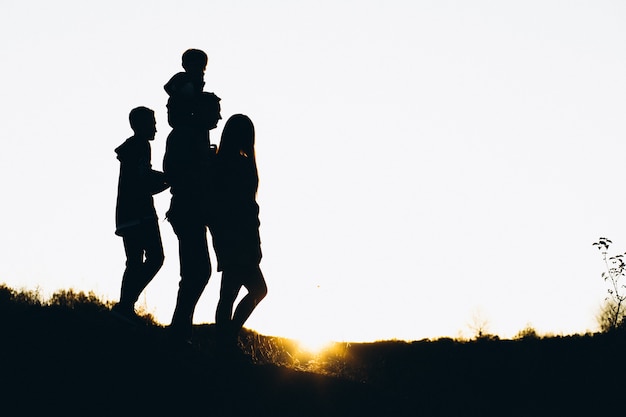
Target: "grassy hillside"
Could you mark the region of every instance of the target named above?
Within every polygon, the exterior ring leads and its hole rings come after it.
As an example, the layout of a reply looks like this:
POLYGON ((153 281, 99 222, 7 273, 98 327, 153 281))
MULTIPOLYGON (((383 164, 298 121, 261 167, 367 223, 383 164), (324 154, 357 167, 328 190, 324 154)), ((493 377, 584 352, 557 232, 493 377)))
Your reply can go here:
POLYGON ((109 306, 92 295, 59 292, 45 303, 32 294, 16 292, 0 285, 0 355, 3 387, 0 391, 0 415, 66 415, 99 416, 127 415, 288 416, 503 416, 623 415, 626 408, 624 379, 626 347, 626 337, 621 333, 547 338, 530 337, 518 340, 483 340, 464 342, 446 339, 408 343, 394 341, 360 344, 338 344, 329 354, 316 356, 300 351, 293 341, 246 332, 240 337, 243 347, 253 360, 249 363, 226 361, 213 351, 213 325, 195 326, 195 346, 190 349, 172 348, 166 341, 164 328, 147 317, 145 326, 131 327, 119 321, 109 313, 109 306))

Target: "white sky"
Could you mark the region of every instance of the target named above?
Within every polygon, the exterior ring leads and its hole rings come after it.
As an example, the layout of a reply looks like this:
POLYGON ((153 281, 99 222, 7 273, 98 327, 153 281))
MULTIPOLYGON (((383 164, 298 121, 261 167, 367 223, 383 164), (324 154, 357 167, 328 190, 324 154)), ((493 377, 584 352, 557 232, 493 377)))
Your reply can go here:
MULTIPOLYGON (((0 7, 0 80, 2 210, 0 218, 0 281, 15 288, 40 288, 47 296, 58 288, 91 291, 106 299, 117 300, 125 258, 121 239, 113 234, 118 165, 113 149, 132 134, 126 117, 131 108, 142 104, 157 111, 157 138, 153 143, 153 166, 160 170, 167 133, 164 83, 180 69, 181 52, 190 47, 204 49, 209 56, 205 88, 221 96, 224 121, 234 113, 247 113, 256 125, 263 262, 270 293, 245 326, 269 335, 354 341, 452 336, 469 332, 468 325, 476 311, 489 321, 489 331, 508 338, 530 323, 541 333, 570 333, 596 329, 595 315, 605 295, 600 255, 591 244, 601 235, 613 239, 616 249, 626 251, 625 200, 623 190, 626 125, 626 3, 621 1, 230 1, 154 1, 110 2, 1 0, 0 7)), ((156 196, 166 254, 165 265, 141 298, 163 324, 169 323, 178 285, 177 240, 164 216, 169 203, 169 191, 156 196)), ((213 322, 220 274, 214 274, 197 308, 195 323, 213 322)), ((217 143, 223 123, 211 135, 217 143)))

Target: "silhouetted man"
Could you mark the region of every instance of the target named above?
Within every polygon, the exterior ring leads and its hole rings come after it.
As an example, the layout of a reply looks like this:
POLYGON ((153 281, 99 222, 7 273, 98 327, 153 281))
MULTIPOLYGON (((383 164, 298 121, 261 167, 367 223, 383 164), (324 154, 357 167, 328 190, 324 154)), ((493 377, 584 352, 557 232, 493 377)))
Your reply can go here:
MULTIPOLYGON (((220 99, 212 93, 205 92, 200 94, 185 123, 176 125, 168 137, 163 165, 166 178, 171 187, 172 198, 167 216, 179 241, 180 279, 177 301, 170 328, 170 335, 175 342, 191 343, 193 314, 197 303, 209 279, 211 271, 207 239, 208 209, 208 192, 210 177, 210 165, 215 152, 210 146, 208 132, 215 127, 220 119, 220 99)), ((174 110, 168 106, 169 111, 174 110)))
POLYGON ((135 134, 115 149, 120 165, 116 211, 116 234, 122 237, 126 256, 126 267, 123 275, 119 302, 111 310, 128 321, 137 322, 134 306, 140 294, 160 269, 164 261, 164 256, 157 215, 154 206, 153 195, 169 188, 163 173, 152 169, 151 164, 151 147, 149 142, 155 139, 156 127, 154 112, 146 107, 136 107, 129 113, 129 122, 135 134))

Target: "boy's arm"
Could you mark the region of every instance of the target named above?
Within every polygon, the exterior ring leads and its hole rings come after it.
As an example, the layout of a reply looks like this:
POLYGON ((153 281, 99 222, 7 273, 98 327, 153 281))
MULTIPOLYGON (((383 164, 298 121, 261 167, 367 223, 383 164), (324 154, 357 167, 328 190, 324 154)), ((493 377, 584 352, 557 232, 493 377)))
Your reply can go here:
POLYGON ((152 195, 157 194, 169 188, 169 185, 166 180, 165 174, 162 172, 154 170, 150 170, 148 178, 148 186, 152 195))
POLYGON ((152 169, 150 158, 150 152, 148 147, 148 150, 142 150, 147 153, 137 159, 137 175, 142 188, 151 195, 159 193, 168 188, 169 186, 166 182, 164 173, 152 169))

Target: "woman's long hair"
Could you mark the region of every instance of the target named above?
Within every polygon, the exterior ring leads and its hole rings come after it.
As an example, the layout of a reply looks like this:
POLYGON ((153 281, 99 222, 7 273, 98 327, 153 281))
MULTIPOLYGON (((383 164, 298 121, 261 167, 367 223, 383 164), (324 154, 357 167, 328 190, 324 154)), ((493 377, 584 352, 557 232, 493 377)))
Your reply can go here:
POLYGON ((223 130, 218 151, 218 157, 222 163, 229 164, 238 158, 245 158, 249 165, 249 171, 253 176, 255 194, 258 187, 258 174, 256 162, 254 145, 255 143, 255 132, 253 123, 248 116, 241 114, 235 114, 228 119, 223 130))

